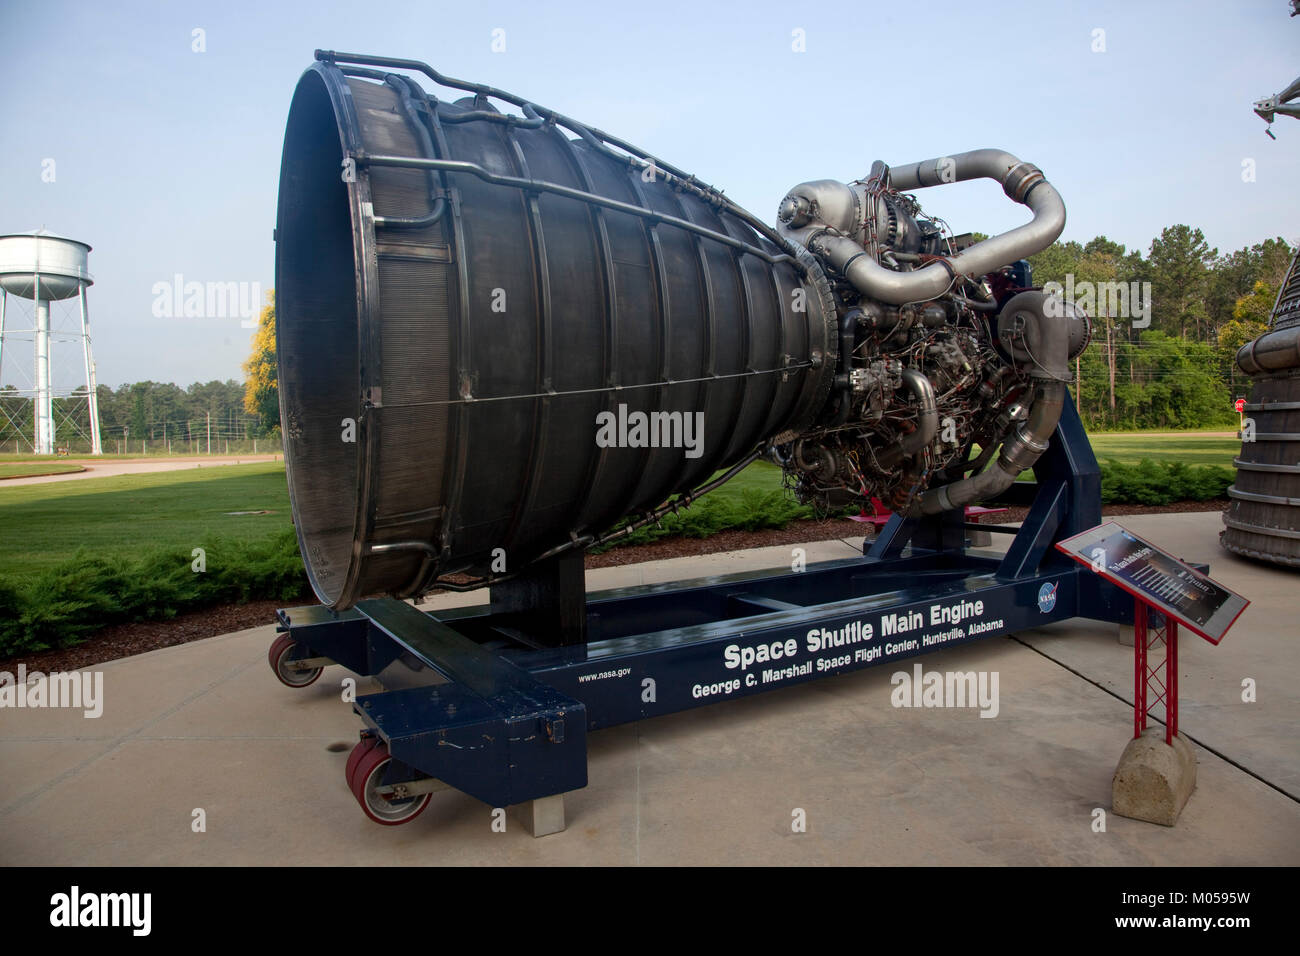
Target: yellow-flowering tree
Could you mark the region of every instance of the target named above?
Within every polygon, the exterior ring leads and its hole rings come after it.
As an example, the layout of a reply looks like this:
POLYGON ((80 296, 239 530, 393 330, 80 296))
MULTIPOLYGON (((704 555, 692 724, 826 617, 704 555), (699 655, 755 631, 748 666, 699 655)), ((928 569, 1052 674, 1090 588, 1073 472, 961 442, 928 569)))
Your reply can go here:
POLYGON ((257 329, 253 336, 251 355, 243 366, 246 375, 244 405, 247 412, 258 417, 261 428, 267 433, 279 431, 280 413, 278 398, 274 290, 268 293, 268 303, 261 313, 257 329))

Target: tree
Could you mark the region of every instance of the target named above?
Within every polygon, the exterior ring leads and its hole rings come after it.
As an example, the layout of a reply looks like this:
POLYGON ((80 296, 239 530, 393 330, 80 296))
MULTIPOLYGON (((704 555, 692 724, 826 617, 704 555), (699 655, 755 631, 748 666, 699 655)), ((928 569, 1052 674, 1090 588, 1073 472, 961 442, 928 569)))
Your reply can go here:
MULTIPOLYGON (((1076 283, 1089 282, 1097 289, 1118 281, 1119 269, 1119 257, 1123 255, 1123 247, 1099 237, 1085 246, 1085 254, 1077 266, 1076 283)), ((1108 382, 1108 403, 1109 415, 1113 424, 1116 411, 1115 385, 1117 366, 1117 344, 1121 334, 1118 323, 1123 317, 1110 314, 1108 296, 1099 296, 1091 311, 1094 333, 1099 343, 1104 343, 1108 382)))
POLYGON ((1239 298, 1234 305, 1232 318, 1219 327, 1217 338, 1221 366, 1234 393, 1239 391, 1238 384, 1239 374, 1234 357, 1241 346, 1265 333, 1277 293, 1277 287, 1261 280, 1256 282, 1250 293, 1239 298))
POLYGON ((1217 249, 1209 248, 1201 229, 1180 224, 1163 229, 1159 237, 1152 241, 1149 254, 1155 303, 1154 312, 1158 325, 1166 331, 1185 337, 1190 326, 1195 331, 1197 339, 1204 341, 1209 335, 1209 317, 1205 304, 1209 285, 1210 267, 1217 256, 1217 249))
POLYGON ((1293 250, 1283 238, 1277 237, 1236 251, 1219 259, 1214 266, 1207 297, 1207 306, 1212 327, 1217 329, 1233 320, 1235 307, 1242 297, 1251 295, 1256 284, 1262 281, 1276 290, 1284 278, 1293 250))
POLYGON ((1260 330, 1259 334, 1267 327, 1278 292, 1278 285, 1261 280, 1255 283, 1250 293, 1241 297, 1236 301, 1233 311, 1233 320, 1258 326, 1260 330))
POLYGON ((145 437, 148 419, 146 413, 146 399, 153 382, 143 382, 130 385, 131 409, 128 435, 137 439, 141 439, 145 437))
POLYGON ((205 383, 194 383, 186 391, 186 419, 191 425, 190 438, 206 442, 210 424, 213 436, 223 435, 228 438, 245 437, 239 421, 242 417, 244 386, 234 380, 220 381, 215 380, 205 383))
POLYGON ((1116 243, 1103 236, 1097 236, 1084 245, 1083 250, 1084 255, 1098 255, 1113 259, 1120 259, 1124 257, 1126 247, 1122 244, 1116 243))
POLYGON ((1177 338, 1156 330, 1149 330, 1143 337, 1143 347, 1137 359, 1139 383, 1146 386, 1141 394, 1142 406, 1135 416, 1138 427, 1196 428, 1231 420, 1230 403, 1222 380, 1215 368, 1213 348, 1209 344, 1177 338))
POLYGON ((261 312, 257 329, 252 338, 252 353, 242 367, 247 375, 244 391, 244 408, 248 413, 257 417, 263 433, 274 433, 280 426, 280 413, 277 380, 276 325, 273 289, 268 295, 268 304, 261 312))
POLYGON ((1258 268, 1255 278, 1271 285, 1275 288, 1279 287, 1285 277, 1295 250, 1281 236, 1252 246, 1251 251, 1257 256, 1258 268))
POLYGON ((1035 285, 1042 285, 1048 282, 1058 282, 1065 286, 1067 274, 1077 273, 1077 265, 1084 253, 1084 248, 1077 242, 1072 241, 1064 242, 1057 241, 1047 248, 1029 257, 1035 285))

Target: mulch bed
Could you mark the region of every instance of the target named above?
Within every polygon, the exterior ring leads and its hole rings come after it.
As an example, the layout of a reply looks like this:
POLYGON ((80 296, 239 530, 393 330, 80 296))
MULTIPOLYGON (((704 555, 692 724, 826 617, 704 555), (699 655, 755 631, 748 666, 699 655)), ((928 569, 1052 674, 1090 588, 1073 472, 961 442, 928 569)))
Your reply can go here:
MULTIPOLYGON (((179 615, 168 621, 149 621, 112 625, 96 633, 87 643, 74 647, 25 655, 0 661, 0 669, 12 671, 22 662, 29 672, 66 671, 275 622, 275 610, 293 602, 262 600, 240 605, 227 605, 179 615)), ((667 559, 839 538, 861 540, 864 536, 864 524, 845 519, 823 521, 809 520, 794 522, 785 528, 752 532, 723 531, 706 538, 669 538, 647 544, 617 548, 598 555, 587 555, 585 563, 587 570, 667 559)), ((1105 517, 1159 513, 1220 512, 1226 509, 1224 501, 1183 501, 1164 506, 1134 505, 1107 505, 1102 508, 1105 517)), ((1014 507, 989 519, 999 524, 1023 521, 1028 508, 1014 507)))

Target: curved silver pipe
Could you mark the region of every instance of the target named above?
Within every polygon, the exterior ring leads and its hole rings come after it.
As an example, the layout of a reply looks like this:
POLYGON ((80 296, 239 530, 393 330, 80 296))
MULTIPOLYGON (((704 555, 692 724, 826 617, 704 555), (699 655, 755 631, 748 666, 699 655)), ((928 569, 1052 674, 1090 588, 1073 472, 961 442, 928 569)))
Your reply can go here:
POLYGON ((913 456, 928 446, 938 432, 937 398, 933 385, 923 373, 911 368, 905 368, 901 373, 903 382, 917 398, 920 405, 916 430, 902 438, 898 443, 887 448, 877 456, 877 463, 886 470, 903 459, 913 456))
POLYGON ((952 286, 955 274, 980 276, 1046 248, 1060 236, 1067 218, 1063 201, 1038 168, 1000 149, 979 149, 947 157, 941 157, 890 169, 891 184, 900 191, 986 177, 999 182, 1008 197, 1029 207, 1035 215, 1030 222, 971 246, 945 263, 937 262, 912 272, 896 272, 879 264, 857 241, 842 233, 856 231, 862 199, 854 188, 825 180, 803 184, 792 191, 780 207, 778 230, 811 250, 844 275, 861 294, 896 305, 938 298, 952 286))
POLYGON ((981 473, 929 490, 913 504, 910 512, 913 516, 935 514, 964 506, 973 502, 993 498, 1011 486, 1023 471, 1032 466, 1046 449, 1064 406, 1066 386, 1062 380, 1040 380, 1032 403, 1029 419, 1018 427, 1013 435, 1004 441, 997 462, 981 473))
POLYGON ((995 497, 1004 491, 1046 451, 1064 407, 1069 370, 1070 333, 1064 311, 1049 307, 1052 297, 1042 292, 1028 291, 1018 294, 1005 304, 999 319, 999 329, 1006 318, 1024 324, 1017 333, 1024 347, 1012 347, 1013 354, 1022 351, 1027 361, 1022 360, 1035 384, 1028 419, 1003 441, 996 463, 982 472, 927 491, 912 507, 911 514, 933 514, 995 497))

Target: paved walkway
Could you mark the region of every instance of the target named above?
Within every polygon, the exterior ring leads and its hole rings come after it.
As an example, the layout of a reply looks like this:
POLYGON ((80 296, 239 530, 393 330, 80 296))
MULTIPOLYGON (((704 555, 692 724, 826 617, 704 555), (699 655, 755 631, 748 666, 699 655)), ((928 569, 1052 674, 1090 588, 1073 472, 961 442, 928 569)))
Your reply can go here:
MULTIPOLYGON (((303 691, 280 686, 265 664, 270 625, 102 665, 105 706, 98 720, 67 710, 0 710, 0 862, 11 864, 769 864, 1300 864, 1300 667, 1295 596, 1300 576, 1226 555, 1217 545, 1217 513, 1127 517, 1123 523, 1188 559, 1210 561, 1214 575, 1255 602, 1217 649, 1191 635, 1182 643, 1182 731, 1199 741, 1198 788, 1174 829, 1109 816, 1104 834, 1092 831, 1094 808, 1109 808, 1111 775, 1131 731, 1132 649, 1118 645, 1113 628, 1077 620, 919 657, 927 670, 994 670, 1000 674, 1000 714, 984 720, 973 710, 894 709, 889 665, 595 733, 589 739, 589 787, 567 796, 568 831, 535 840, 511 817, 506 833, 493 832, 491 809, 462 793, 443 792, 420 818, 404 827, 382 828, 365 819, 344 785, 344 763, 361 723, 339 696, 340 667, 303 691), (1245 678, 1257 681, 1258 703, 1240 701, 1245 678), (792 833, 792 814, 805 812, 808 832, 792 833), (195 809, 204 811, 207 832, 192 831, 195 809)), ((593 590, 790 563, 789 546, 592 571, 593 590)), ((805 546, 811 561, 850 556, 857 544, 834 541, 805 546)))

